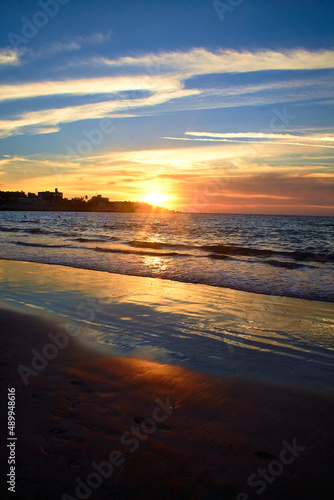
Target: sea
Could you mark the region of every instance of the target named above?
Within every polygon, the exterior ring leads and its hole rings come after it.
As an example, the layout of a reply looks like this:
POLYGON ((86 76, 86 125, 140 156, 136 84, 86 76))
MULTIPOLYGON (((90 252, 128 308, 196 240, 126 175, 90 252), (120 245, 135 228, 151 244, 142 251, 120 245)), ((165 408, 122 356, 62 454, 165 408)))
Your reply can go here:
POLYGON ((294 216, 174 213, 158 214, 47 212, 14 212, 0 212, 0 259, 53 264, 120 274, 158 278, 189 283, 198 283, 262 294, 291 297, 330 302, 334 302, 334 217, 316 217, 294 216))

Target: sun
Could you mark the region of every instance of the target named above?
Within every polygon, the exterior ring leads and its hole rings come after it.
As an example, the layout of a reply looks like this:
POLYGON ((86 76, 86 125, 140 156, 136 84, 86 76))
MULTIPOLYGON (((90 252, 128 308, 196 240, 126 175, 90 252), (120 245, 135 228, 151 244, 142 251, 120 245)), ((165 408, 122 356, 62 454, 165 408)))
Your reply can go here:
POLYGON ((144 197, 144 201, 154 206, 163 206, 163 205, 170 197, 160 192, 153 192, 148 194, 144 197))

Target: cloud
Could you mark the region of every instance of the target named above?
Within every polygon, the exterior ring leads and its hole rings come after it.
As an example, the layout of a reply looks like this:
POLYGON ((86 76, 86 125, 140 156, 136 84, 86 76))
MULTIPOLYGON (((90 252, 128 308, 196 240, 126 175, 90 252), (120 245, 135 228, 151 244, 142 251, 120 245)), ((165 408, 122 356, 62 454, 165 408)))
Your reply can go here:
POLYGON ((310 70, 334 68, 334 50, 327 50, 309 51, 305 49, 293 49, 282 51, 259 50, 254 52, 248 51, 222 50, 211 52, 203 48, 195 48, 187 52, 166 52, 158 54, 151 54, 135 57, 122 57, 118 59, 99 58, 94 61, 111 66, 139 66, 152 67, 158 74, 161 70, 178 71, 189 76, 204 74, 225 73, 237 73, 274 70, 310 70))
POLYGON ((0 49, 0 66, 3 65, 18 65, 19 63, 19 52, 13 49, 4 48, 0 49))
POLYGON ((246 157, 242 160, 218 157, 223 154, 222 146, 213 146, 214 154, 209 147, 194 148, 189 152, 193 159, 181 170, 178 165, 174 165, 174 155, 186 159, 188 148, 170 151, 168 168, 152 168, 155 159, 157 167, 168 152, 164 150, 157 159, 157 151, 119 152, 97 157, 99 161, 92 161, 86 164, 82 158, 76 162, 67 162, 65 157, 41 159, 36 155, 27 158, 17 157, 0 159, 0 172, 2 182, 6 182, 6 189, 23 189, 35 192, 44 189, 54 189, 55 185, 68 197, 99 192, 114 199, 139 199, 156 186, 172 198, 173 208, 199 212, 222 211, 245 213, 246 207, 253 213, 333 213, 333 201, 334 173, 309 171, 307 166, 296 168, 287 164, 280 168, 267 164, 262 164, 256 159, 252 161, 246 157))
POLYGON ((57 160, 40 160, 34 157, 30 158, 22 157, 11 157, 8 155, 3 155, 7 158, 0 160, 0 168, 9 164, 11 167, 16 166, 22 163, 28 163, 32 165, 38 166, 59 167, 73 168, 79 166, 80 163, 57 160))
POLYGON ((260 171, 252 173, 238 172, 234 175, 229 176, 226 181, 218 176, 194 176, 188 179, 177 179, 177 192, 181 195, 183 204, 187 207, 187 211, 198 212, 228 212, 245 213, 245 209, 250 209, 250 213, 310 213, 315 212, 312 207, 317 207, 320 213, 333 213, 333 202, 334 174, 324 177, 316 174, 312 176, 305 174, 284 172, 279 173, 271 172, 258 173, 260 171))
POLYGON ((276 144, 296 146, 312 147, 323 148, 334 148, 334 146, 322 144, 313 144, 306 142, 287 142, 279 141, 281 142, 269 141, 262 141, 258 140, 256 141, 240 140, 226 139, 220 138, 222 139, 204 138, 198 138, 190 139, 192 138, 174 137, 170 137, 166 136, 161 138, 169 140, 186 141, 212 142, 228 142, 250 144, 276 144))
POLYGON ((185 135, 195 136, 194 140, 187 137, 164 137, 164 139, 172 140, 185 141, 190 140, 208 142, 227 142, 271 144, 277 144, 298 146, 302 146, 326 148, 334 148, 334 145, 324 144, 323 142, 334 142, 334 136, 307 136, 287 134, 256 132, 221 133, 211 132, 185 132, 185 135), (313 141, 324 141, 319 144, 314 144, 313 141))
POLYGON ((45 127, 43 128, 37 128, 31 131, 32 135, 39 135, 53 133, 58 132, 60 129, 57 127, 45 127))
POLYGON ((201 132, 185 132, 186 135, 195 136, 211 137, 222 138, 239 138, 262 139, 281 139, 296 138, 296 136, 289 134, 264 133, 260 132, 249 132, 227 133, 223 133, 201 132))
POLYGON ((109 40, 112 34, 112 31, 110 31, 106 33, 97 33, 84 37, 80 37, 83 41, 84 43, 97 45, 98 44, 102 44, 109 40))
POLYGON ((46 44, 38 48, 32 49, 28 47, 25 52, 25 59, 28 61, 46 57, 60 53, 67 52, 82 50, 81 49, 90 45, 98 45, 102 44, 110 38, 112 32, 104 33, 95 33, 91 35, 85 36, 69 37, 52 43, 46 44))
POLYGON ((8 85, 0 85, 0 101, 31 98, 43 96, 70 95, 85 95, 104 94, 140 90, 145 90, 153 92, 157 92, 162 89, 166 92, 181 90, 183 87, 179 79, 174 76, 167 77, 144 75, 136 76, 124 76, 78 79, 58 81, 47 81, 39 82, 19 83, 8 85))
POLYGON ((146 106, 155 106, 170 100, 197 94, 200 91, 194 90, 179 90, 176 91, 156 93, 146 98, 138 99, 127 99, 101 102, 83 105, 61 108, 45 109, 38 111, 24 113, 14 120, 0 120, 0 137, 6 137, 17 134, 31 132, 36 128, 41 127, 56 126, 61 123, 68 123, 81 120, 92 119, 100 119, 106 117, 115 118, 121 116, 112 114, 117 111, 129 110, 146 106))
MULTIPOLYGON (((114 171, 120 174, 119 167, 123 169, 124 176, 129 177, 133 176, 138 178, 149 172, 160 178, 172 178, 178 181, 186 180, 190 184, 194 178, 205 184, 210 178, 217 184, 216 180, 237 177, 241 175, 277 174, 309 175, 313 173, 318 176, 328 173, 334 177, 334 169, 329 168, 327 160, 323 161, 322 150, 313 148, 311 162, 305 158, 305 149, 296 146, 288 151, 286 147, 276 143, 255 144, 215 143, 211 144, 197 143, 195 145, 171 148, 115 152, 93 158, 81 159, 83 166, 86 161, 95 165, 100 172, 107 172, 113 175, 114 171)), ((178 190, 178 186, 176 185, 172 188, 178 190)))
MULTIPOLYGON (((102 64, 118 67, 120 72, 125 71, 129 72, 129 65, 138 74, 138 68, 145 67, 146 74, 121 75, 106 77, 74 79, 55 81, 30 82, 0 85, 0 101, 63 96, 88 96, 87 100, 95 101, 87 104, 64 107, 62 99, 58 108, 55 104, 49 108, 24 113, 0 121, 0 137, 28 133, 54 133, 61 123, 68 123, 80 120, 132 116, 190 109, 199 109, 262 104, 280 101, 285 102, 328 97, 334 93, 327 80, 314 79, 310 81, 296 80, 279 83, 269 83, 212 89, 192 87, 190 78, 197 75, 219 73, 291 69, 321 69, 334 67, 334 50, 310 51, 299 49, 278 52, 273 51, 241 52, 230 50, 221 50, 214 53, 201 48, 185 52, 169 52, 133 57, 123 57, 113 60, 104 58, 97 60, 102 64), (109 96, 98 102, 91 96, 109 96), (301 92, 301 87, 309 87, 308 92, 301 92), (294 90, 287 94, 287 88, 294 90)), ((87 37, 78 37, 52 45, 54 50, 65 50, 80 47, 85 43, 102 43, 109 35, 95 34, 87 37)), ((216 137, 207 135, 207 141, 231 141, 232 137, 216 137)), ((176 140, 189 140, 189 138, 168 138, 176 140)), ((195 140, 202 141, 206 138, 202 135, 195 140)), ((295 146, 299 138, 293 138, 295 146)), ((241 142, 241 137, 233 139, 241 142)), ((268 141, 269 137, 261 139, 268 141)), ((322 147, 331 147, 327 144, 322 147)))

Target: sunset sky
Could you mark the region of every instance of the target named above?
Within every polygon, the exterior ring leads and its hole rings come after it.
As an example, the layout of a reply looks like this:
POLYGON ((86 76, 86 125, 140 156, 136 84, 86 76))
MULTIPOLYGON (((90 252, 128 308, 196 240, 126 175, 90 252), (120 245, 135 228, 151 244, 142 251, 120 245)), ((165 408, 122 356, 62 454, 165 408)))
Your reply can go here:
POLYGON ((0 7, 0 190, 38 191, 59 189, 67 197, 102 194, 113 200, 148 201, 159 195, 162 205, 179 210, 203 212, 334 215, 334 2, 330 0, 226 0, 220 1, 193 0, 143 1, 83 0, 2 0, 0 7))

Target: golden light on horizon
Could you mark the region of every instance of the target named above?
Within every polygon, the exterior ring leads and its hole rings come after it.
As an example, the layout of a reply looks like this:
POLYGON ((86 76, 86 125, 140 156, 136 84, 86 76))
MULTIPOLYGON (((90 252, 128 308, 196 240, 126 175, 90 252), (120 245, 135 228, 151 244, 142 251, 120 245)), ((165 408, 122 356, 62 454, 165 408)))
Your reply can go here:
POLYGON ((154 206, 163 206, 163 204, 171 198, 171 197, 161 192, 154 192, 156 191, 149 193, 144 196, 144 201, 154 206))

